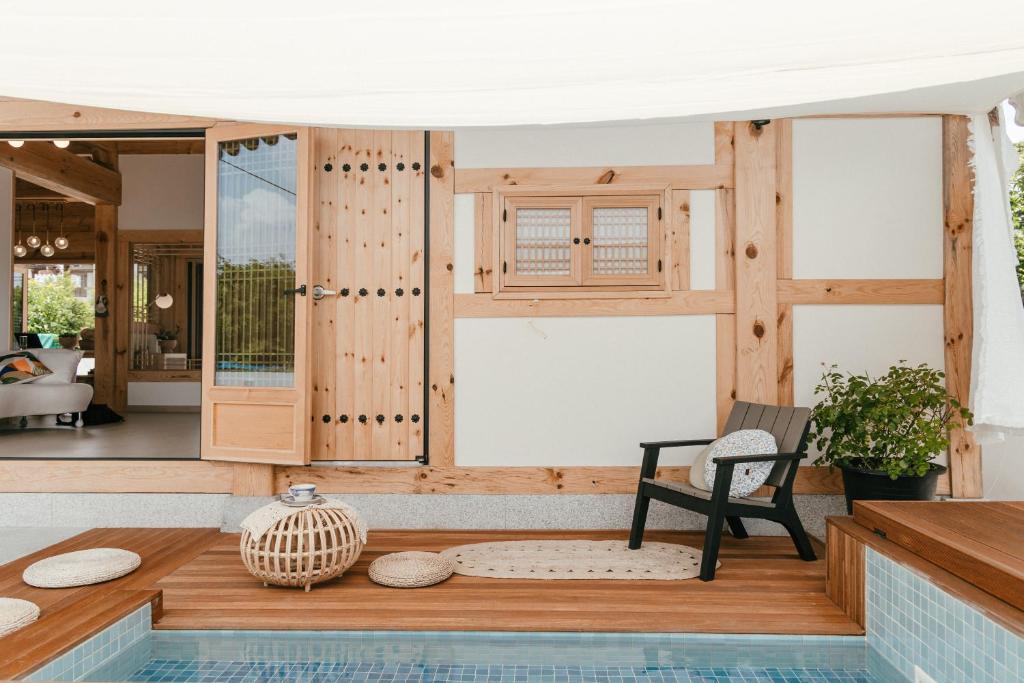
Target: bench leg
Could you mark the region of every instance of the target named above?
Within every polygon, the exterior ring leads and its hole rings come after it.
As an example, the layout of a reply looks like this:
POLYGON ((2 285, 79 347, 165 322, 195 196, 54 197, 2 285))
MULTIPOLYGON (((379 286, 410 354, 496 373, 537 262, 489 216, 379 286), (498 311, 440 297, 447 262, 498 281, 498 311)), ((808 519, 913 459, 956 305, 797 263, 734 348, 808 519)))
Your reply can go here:
POLYGON ((723 520, 721 516, 715 515, 711 515, 708 519, 708 523, 706 528, 704 545, 702 551, 702 559, 700 577, 701 581, 709 581, 714 580, 723 526, 723 520))
POLYGON ((805 561, 815 561, 817 558, 810 541, 795 510, 791 511, 782 523, 791 537, 801 559, 805 561))
POLYGON ((643 495, 643 485, 641 484, 638 490, 634 511, 632 526, 629 539, 628 549, 637 549, 641 547, 650 503, 650 498, 643 495))
POLYGON ((745 539, 749 537, 749 535, 745 529, 741 518, 729 516, 726 519, 733 537, 739 539, 745 539))

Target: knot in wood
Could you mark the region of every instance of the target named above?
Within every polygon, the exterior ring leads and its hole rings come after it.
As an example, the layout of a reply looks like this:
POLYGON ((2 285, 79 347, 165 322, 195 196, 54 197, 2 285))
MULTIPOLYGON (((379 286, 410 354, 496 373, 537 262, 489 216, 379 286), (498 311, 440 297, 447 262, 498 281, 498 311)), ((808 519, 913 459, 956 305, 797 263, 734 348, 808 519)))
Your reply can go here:
POLYGON ((757 246, 752 243, 748 243, 745 248, 745 253, 748 258, 753 259, 757 258, 759 252, 757 246))
POLYGON ((760 321, 756 321, 753 325, 753 334, 759 339, 763 337, 765 333, 765 329, 764 324, 760 321))
POLYGON ((444 172, 442 166, 435 164, 431 166, 430 172, 432 176, 439 179, 444 177, 444 172))

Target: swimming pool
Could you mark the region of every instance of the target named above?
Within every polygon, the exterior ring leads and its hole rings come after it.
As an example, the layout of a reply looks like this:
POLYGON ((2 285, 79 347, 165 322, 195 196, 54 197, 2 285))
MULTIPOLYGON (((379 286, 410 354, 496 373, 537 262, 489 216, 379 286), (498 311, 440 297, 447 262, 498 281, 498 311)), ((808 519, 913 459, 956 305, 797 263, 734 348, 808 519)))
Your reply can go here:
POLYGON ((892 683, 905 680, 869 650, 863 638, 813 637, 735 637, 695 635, 421 632, 265 632, 182 631, 176 632, 150 632, 113 658, 78 680, 98 681, 255 682, 273 681, 318 682, 350 681, 387 683, 440 681, 510 683, 619 683, 672 681, 714 683, 892 683))

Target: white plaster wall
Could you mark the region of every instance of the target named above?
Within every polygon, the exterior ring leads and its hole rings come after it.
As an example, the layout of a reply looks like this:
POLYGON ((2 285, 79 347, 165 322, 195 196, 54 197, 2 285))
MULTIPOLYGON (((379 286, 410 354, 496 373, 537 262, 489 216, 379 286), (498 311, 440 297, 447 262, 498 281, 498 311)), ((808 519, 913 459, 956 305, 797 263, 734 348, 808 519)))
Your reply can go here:
MULTIPOLYGON (((860 305, 822 306, 793 306, 794 396, 796 405, 812 406, 818 401, 813 392, 824 369, 822 364, 836 363, 842 372, 881 374, 902 359, 912 365, 924 363, 939 369, 944 368, 943 322, 943 308, 937 305, 887 305, 865 306, 860 305)), ((938 461, 946 462, 943 455, 938 461)))
POLYGON ((939 117, 916 118, 795 120, 793 124, 793 270, 795 278, 941 278, 943 273, 942 250, 943 227, 942 206, 941 121, 939 117))
POLYGON ((0 254, 0 302, 4 305, 0 316, 0 349, 10 349, 12 340, 11 315, 12 260, 14 211, 14 173, 7 168, 0 168, 0 249, 4 250, 0 254))
MULTIPOLYGON (((456 426, 456 464, 503 466, 640 465, 639 441, 707 437, 715 435, 715 321, 713 316, 641 316, 637 317, 458 319, 455 326, 456 426)), ((693 449, 676 449, 663 457, 666 464, 687 464, 696 456, 693 449)))
POLYGON ((455 130, 455 168, 525 167, 554 167, 639 165, 714 164, 714 137, 713 122, 692 123, 484 128, 464 128, 455 130))
POLYGON ((197 382, 128 382, 127 391, 127 405, 132 406, 199 406, 201 402, 201 383, 197 382))
POLYGON ((1024 436, 1013 436, 1003 442, 982 444, 983 486, 985 498, 997 500, 1024 500, 1024 436))
POLYGON ((119 209, 119 229, 202 229, 204 224, 204 156, 200 154, 182 155, 127 155, 119 157, 119 168, 122 175, 123 189, 123 202, 119 209))

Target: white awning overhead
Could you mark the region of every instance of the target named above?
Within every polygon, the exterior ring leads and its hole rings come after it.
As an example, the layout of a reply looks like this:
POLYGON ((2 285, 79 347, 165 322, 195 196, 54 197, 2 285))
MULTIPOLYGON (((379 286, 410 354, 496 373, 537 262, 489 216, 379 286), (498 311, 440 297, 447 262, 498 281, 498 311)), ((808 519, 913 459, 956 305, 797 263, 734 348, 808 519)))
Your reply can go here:
POLYGON ((0 42, 0 95, 123 109, 245 120, 334 125, 441 127, 579 122, 705 116, 727 112, 818 113, 837 110, 830 103, 847 100, 840 111, 909 111, 981 112, 1024 86, 1024 4, 1019 0, 990 0, 982 16, 947 0, 863 0, 857 3, 781 0, 766 4, 734 0, 524 0, 509 4, 476 0, 360 2, 252 2, 196 0, 159 4, 122 0, 95 3, 55 0, 46 3, 4 2, 4 40, 0 42))

